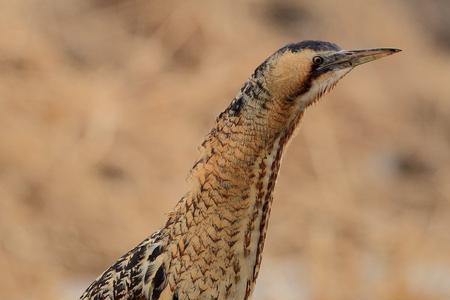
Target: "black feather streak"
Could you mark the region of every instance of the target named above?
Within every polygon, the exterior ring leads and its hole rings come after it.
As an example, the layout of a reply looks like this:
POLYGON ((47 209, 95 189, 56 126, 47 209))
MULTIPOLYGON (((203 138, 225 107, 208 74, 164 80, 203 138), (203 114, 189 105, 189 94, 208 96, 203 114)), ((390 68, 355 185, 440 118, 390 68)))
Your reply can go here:
POLYGON ((152 282, 153 290, 152 296, 152 300, 154 300, 158 299, 164 287, 165 279, 166 278, 165 273, 164 267, 162 264, 159 269, 158 269, 152 282))
POLYGON ((144 246, 140 246, 134 250, 134 252, 126 268, 129 269, 138 264, 143 258, 145 253, 146 247, 144 246))
POLYGON ((179 300, 178 292, 176 290, 173 295, 172 300, 179 300))
POLYGON ((154 261, 161 253, 162 248, 159 244, 152 252, 149 257, 148 260, 150 261, 154 261))

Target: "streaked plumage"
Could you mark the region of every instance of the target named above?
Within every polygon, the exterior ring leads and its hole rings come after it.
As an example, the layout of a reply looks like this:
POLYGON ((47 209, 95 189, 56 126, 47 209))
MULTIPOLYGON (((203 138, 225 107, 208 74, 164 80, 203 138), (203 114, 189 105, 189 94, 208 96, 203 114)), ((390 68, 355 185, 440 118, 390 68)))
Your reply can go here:
POLYGON ((399 51, 394 49, 379 49, 355 51, 342 51, 335 44, 317 41, 306 41, 286 46, 277 51, 260 65, 245 83, 230 105, 217 119, 216 124, 202 144, 202 155, 191 170, 192 187, 178 203, 168 219, 164 227, 123 256, 90 285, 81 298, 96 300, 110 299, 119 300, 231 299, 244 300, 251 296, 259 270, 272 201, 272 195, 284 149, 301 119, 306 108, 328 91, 355 66, 399 51))

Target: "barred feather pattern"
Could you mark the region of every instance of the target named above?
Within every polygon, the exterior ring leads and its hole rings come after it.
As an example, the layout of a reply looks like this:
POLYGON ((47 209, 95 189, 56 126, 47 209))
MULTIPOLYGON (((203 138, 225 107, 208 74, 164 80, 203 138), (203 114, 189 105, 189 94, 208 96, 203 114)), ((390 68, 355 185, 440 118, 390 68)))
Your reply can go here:
POLYGON ((282 48, 260 65, 246 82, 228 107, 217 119, 214 127, 201 145, 201 155, 191 171, 191 189, 177 204, 163 227, 123 256, 91 284, 80 299, 85 300, 143 300, 214 299, 223 300, 228 299, 245 300, 251 297, 259 271, 275 186, 284 149, 298 125, 306 108, 332 86, 317 87, 309 96, 306 88, 312 84, 307 76, 310 65, 302 65, 303 61, 309 61, 313 54, 308 52, 306 58, 286 48, 282 48), (308 98, 297 100, 299 88, 308 98))
POLYGON ((158 277, 158 270, 162 267, 165 261, 163 251, 165 240, 161 238, 161 232, 156 232, 148 238, 143 241, 133 249, 121 257, 92 283, 79 299, 83 299, 101 300, 106 299, 117 300, 134 299, 138 300, 142 299, 159 299, 157 295, 164 287, 164 278, 158 277))

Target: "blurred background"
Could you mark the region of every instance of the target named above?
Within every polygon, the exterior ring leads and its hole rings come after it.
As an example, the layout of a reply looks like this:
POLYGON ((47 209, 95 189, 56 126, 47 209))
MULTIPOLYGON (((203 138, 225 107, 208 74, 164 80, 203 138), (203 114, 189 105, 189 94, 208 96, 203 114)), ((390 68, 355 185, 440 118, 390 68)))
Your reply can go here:
POLYGON ((0 299, 76 299, 92 280, 118 257, 161 226, 169 212, 187 188, 186 177, 198 154, 196 149, 213 124, 216 116, 226 107, 255 67, 274 51, 286 43, 309 39, 331 40, 344 48, 395 47, 405 50, 400 54, 360 67, 347 76, 332 93, 308 111, 300 131, 287 151, 278 181, 263 261, 254 299, 383 300, 450 299, 450 4, 448 0, 284 1, 82 0, 5 0, 0 6, 0 299))

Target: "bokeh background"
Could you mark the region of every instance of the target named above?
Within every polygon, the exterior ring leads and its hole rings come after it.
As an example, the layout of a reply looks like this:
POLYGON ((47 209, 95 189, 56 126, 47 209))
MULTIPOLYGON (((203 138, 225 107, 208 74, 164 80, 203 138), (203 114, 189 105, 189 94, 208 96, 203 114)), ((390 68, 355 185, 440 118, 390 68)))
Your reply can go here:
POLYGON ((450 299, 450 2, 446 0, 290 1, 76 0, 3 0, 0 7, 0 299, 76 299, 92 280, 118 257, 162 225, 167 214, 187 188, 188 171, 197 157, 197 148, 221 111, 227 106, 247 77, 263 59, 284 44, 305 39, 333 40, 344 48, 395 47, 403 49, 401 53, 358 68, 346 77, 331 94, 307 112, 300 132, 287 151, 278 181, 260 277, 254 299, 381 300, 450 299))

